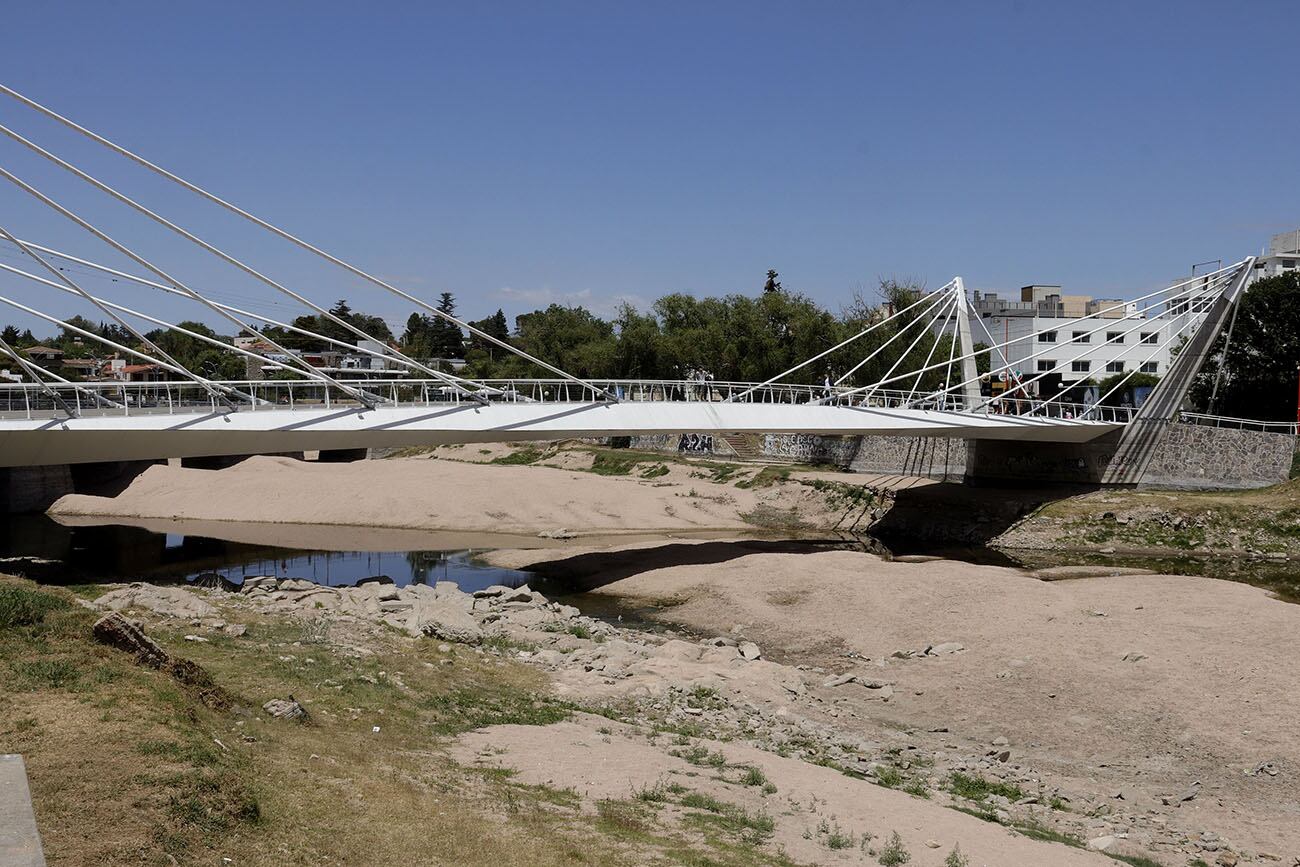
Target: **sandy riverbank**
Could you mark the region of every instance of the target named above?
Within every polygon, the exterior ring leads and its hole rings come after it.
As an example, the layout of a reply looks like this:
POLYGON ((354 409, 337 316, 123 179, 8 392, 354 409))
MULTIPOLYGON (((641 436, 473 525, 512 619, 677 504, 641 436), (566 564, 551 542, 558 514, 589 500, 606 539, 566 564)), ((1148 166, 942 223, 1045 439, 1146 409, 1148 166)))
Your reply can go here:
MULTIPOLYGON (((860 485, 866 478, 849 474, 776 472, 758 467, 700 465, 652 457, 610 470, 593 466, 593 453, 575 450, 551 453, 552 465, 496 464, 424 457, 395 458, 344 464, 318 464, 277 457, 254 457, 227 469, 217 471, 152 466, 116 498, 66 495, 49 510, 52 516, 223 522, 316 524, 532 535, 564 528, 582 534, 664 531, 750 530, 755 528, 818 529, 851 524, 860 518, 865 504, 827 492, 825 485, 839 479, 860 485)), ((511 451, 497 447, 481 457, 510 455, 511 451)))
MULTIPOLYGON (((1300 746, 1293 729, 1300 712, 1300 608, 1252 587, 1204 578, 1136 574, 1045 582, 1020 570, 945 561, 897 563, 850 551, 796 554, 713 551, 699 559, 689 543, 602 552, 590 548, 558 559, 554 552, 497 552, 488 559, 500 565, 540 569, 547 576, 575 575, 584 582, 611 595, 630 605, 657 608, 656 616, 708 634, 740 632, 785 662, 814 666, 829 676, 858 670, 893 685, 890 702, 870 701, 865 690, 839 687, 822 691, 824 717, 858 737, 888 741, 904 730, 910 742, 941 755, 948 745, 980 744, 1010 751, 1010 763, 1075 795, 1073 809, 1089 817, 1090 834, 1125 833, 1160 850, 1209 830, 1250 853, 1300 855, 1300 746), (897 658, 898 652, 956 641, 964 649, 937 657, 897 658), (1255 771, 1267 761, 1277 773, 1255 771)), ((724 543, 702 543, 701 551, 724 543)))

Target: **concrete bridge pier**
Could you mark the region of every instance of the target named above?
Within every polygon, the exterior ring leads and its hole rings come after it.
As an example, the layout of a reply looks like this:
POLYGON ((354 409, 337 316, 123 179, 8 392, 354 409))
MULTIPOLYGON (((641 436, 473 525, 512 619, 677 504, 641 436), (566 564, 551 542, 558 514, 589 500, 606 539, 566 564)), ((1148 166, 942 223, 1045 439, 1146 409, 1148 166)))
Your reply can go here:
POLYGON ((132 481, 149 467, 163 461, 116 461, 82 464, 0 468, 0 514, 44 513, 55 501, 66 494, 77 493, 111 497, 121 493, 132 481))

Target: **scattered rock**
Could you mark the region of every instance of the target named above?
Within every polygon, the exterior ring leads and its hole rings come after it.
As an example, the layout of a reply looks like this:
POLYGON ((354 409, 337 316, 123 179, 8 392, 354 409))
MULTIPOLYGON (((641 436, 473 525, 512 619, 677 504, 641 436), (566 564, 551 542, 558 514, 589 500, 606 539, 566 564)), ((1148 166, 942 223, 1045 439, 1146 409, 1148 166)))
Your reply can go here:
POLYGON ((739 644, 738 648, 741 656, 748 660, 757 660, 761 658, 761 651, 757 644, 750 641, 746 641, 739 644))
POLYGON ((1118 842, 1117 838, 1112 835, 1105 835, 1093 838, 1087 841, 1087 848, 1093 851, 1106 852, 1115 848, 1118 842))
POLYGON ((1260 762, 1254 769, 1245 772, 1249 776, 1254 776, 1265 775, 1271 777, 1279 776, 1280 770, 1278 763, 1271 761, 1260 762))
POLYGON ((1122 660, 1126 662, 1135 663, 1148 658, 1146 654, 1138 651, 1129 651, 1123 655, 1122 660))
POLYGON ((263 710, 275 718, 303 722, 310 722, 310 716, 304 707, 291 695, 286 699, 271 699, 263 705, 263 710))
POLYGON ((574 539, 578 534, 565 528, 557 528, 559 529, 541 531, 537 534, 539 538, 561 540, 574 539))
POLYGON ((216 619, 220 616, 217 609, 194 592, 182 587, 156 586, 137 582, 109 592, 94 601, 96 608, 120 611, 130 608, 138 608, 148 610, 163 616, 181 619, 194 619, 205 620, 216 619))

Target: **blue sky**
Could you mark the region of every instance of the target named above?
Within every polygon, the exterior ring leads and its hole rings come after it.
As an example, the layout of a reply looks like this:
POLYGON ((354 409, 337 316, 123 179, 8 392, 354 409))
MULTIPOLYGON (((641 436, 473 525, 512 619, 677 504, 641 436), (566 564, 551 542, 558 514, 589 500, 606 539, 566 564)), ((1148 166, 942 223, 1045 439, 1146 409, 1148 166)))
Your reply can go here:
MULTIPOLYGON (((969 286, 1001 290, 1040 281, 1103 295, 1131 295, 1186 272, 1194 262, 1256 253, 1271 233, 1300 227, 1300 116, 1294 60, 1300 48, 1300 6, 1293 2, 673 3, 56 3, 6 8, 0 67, 5 83, 426 298, 450 289, 469 318, 504 307, 510 316, 555 299, 609 312, 621 297, 644 303, 674 289, 699 294, 758 291, 767 268, 834 310, 884 275, 915 276, 936 287, 959 273, 969 286)), ((342 296, 398 322, 409 308, 258 234, 5 99, 0 119, 324 303, 342 296)), ((247 280, 3 140, 0 161, 196 285, 238 302, 265 294, 247 280)), ((121 258, 6 186, 1 224, 16 234, 116 265, 121 258)), ((109 281, 86 278, 85 287, 177 317, 197 312, 109 281)), ((65 313, 87 312, 0 275, 0 293, 65 313)))

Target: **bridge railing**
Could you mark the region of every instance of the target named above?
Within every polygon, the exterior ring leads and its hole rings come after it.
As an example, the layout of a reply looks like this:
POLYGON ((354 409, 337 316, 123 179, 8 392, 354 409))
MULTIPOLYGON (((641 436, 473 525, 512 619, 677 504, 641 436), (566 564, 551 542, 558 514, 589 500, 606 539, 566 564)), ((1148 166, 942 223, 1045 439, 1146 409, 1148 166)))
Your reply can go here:
MULTIPOLYGON (((563 379, 481 379, 482 388, 471 396, 438 380, 415 380, 404 378, 347 381, 372 396, 376 404, 433 406, 462 404, 484 400, 493 403, 591 403, 606 400, 602 390, 625 402, 730 402, 796 405, 822 405, 949 412, 968 412, 964 398, 954 391, 925 394, 900 390, 853 391, 847 386, 772 384, 757 387, 752 383, 705 380, 657 380, 639 379, 593 380, 588 387, 563 379)), ((79 416, 218 413, 235 404, 241 412, 351 408, 362 406, 354 396, 315 381, 301 379, 221 381, 228 403, 191 381, 120 382, 114 381, 38 384, 28 382, 0 383, 0 417, 56 418, 64 414, 60 399, 79 416)), ((1133 408, 1052 403, 1027 398, 1004 400, 978 408, 982 416, 1016 416, 1100 422, 1128 422, 1133 408)))
POLYGON ((1263 432, 1287 434, 1300 437, 1300 423, 1249 419, 1219 416, 1199 413, 1181 412, 1178 420, 1183 423, 1220 428, 1251 430, 1263 432))

